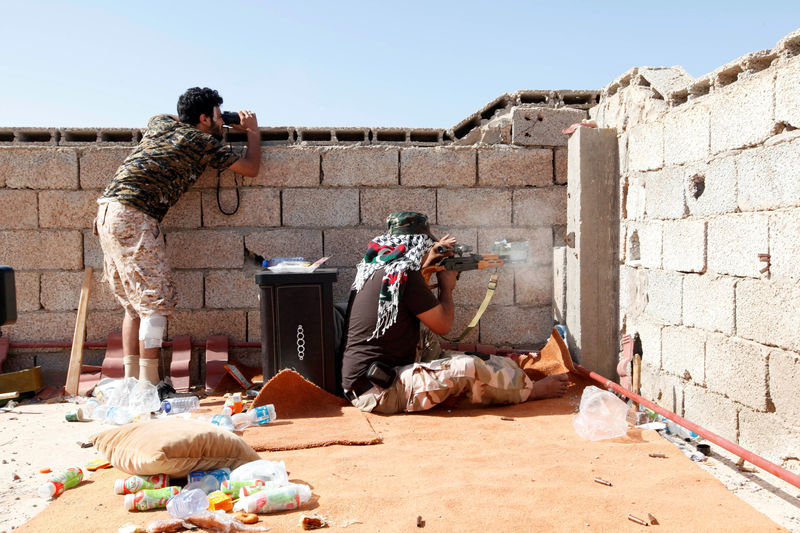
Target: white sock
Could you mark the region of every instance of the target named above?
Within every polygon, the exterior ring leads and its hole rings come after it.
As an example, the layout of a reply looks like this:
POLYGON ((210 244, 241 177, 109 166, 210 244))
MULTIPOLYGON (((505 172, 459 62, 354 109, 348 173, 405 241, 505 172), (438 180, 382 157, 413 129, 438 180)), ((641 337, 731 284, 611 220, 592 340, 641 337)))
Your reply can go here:
POLYGON ((123 357, 124 371, 124 377, 126 378, 133 377, 138 379, 139 375, 140 363, 140 359, 138 354, 136 355, 126 355, 123 357))
POLYGON ((154 385, 157 385, 159 381, 159 359, 151 359, 139 358, 139 379, 147 381, 154 385))

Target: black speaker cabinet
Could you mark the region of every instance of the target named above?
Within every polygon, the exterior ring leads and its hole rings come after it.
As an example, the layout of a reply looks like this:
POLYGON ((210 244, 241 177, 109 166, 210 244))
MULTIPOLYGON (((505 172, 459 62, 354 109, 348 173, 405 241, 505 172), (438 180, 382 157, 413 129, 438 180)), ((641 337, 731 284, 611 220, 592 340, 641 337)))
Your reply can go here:
POLYGON ((283 273, 263 271, 255 276, 260 291, 261 337, 262 346, 261 355, 262 368, 265 382, 282 369, 293 369, 328 392, 338 395, 340 385, 337 379, 334 339, 334 317, 332 285, 337 279, 337 269, 318 269, 312 273, 283 273))

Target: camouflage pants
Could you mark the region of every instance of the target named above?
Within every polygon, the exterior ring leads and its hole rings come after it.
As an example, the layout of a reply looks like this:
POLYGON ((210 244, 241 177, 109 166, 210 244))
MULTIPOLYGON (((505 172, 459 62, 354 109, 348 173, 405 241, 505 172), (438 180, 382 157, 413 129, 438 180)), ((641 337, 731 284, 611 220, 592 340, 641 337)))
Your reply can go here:
POLYGON ((175 306, 177 298, 166 256, 165 242, 158 223, 155 219, 138 210, 115 201, 99 204, 95 225, 104 257, 104 272, 103 279, 108 282, 115 296, 129 316, 170 315, 175 306))
POLYGON ((427 410, 450 398, 463 397, 473 404, 489 405, 494 404, 511 404, 525 402, 531 395, 533 383, 513 359, 492 355, 485 361, 478 357, 455 352, 451 356, 426 363, 416 363, 397 368, 397 377, 391 387, 383 389, 374 386, 351 402, 361 410, 387 414, 402 412, 414 412, 427 410))

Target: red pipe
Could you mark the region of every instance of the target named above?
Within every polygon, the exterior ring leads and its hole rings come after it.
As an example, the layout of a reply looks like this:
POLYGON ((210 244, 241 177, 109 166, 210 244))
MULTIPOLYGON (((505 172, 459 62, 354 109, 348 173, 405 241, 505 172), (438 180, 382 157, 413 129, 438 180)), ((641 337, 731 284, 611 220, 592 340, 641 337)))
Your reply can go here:
POLYGON ((581 374, 594 380, 604 386, 612 389, 637 403, 641 404, 697 434, 766 471, 800 489, 800 476, 788 471, 777 465, 713 433, 659 406, 606 378, 575 363, 574 368, 581 374))
MULTIPOLYGON (((72 343, 68 341, 58 341, 54 342, 9 342, 9 348, 31 349, 36 348, 72 348, 72 343)), ((229 342, 228 346, 234 348, 261 348, 261 342, 229 342)), ((84 342, 84 348, 107 348, 107 342, 84 342)), ((194 348, 203 348, 207 345, 202 342, 192 342, 191 345, 194 348)), ((168 347, 172 346, 172 341, 164 341, 163 346, 168 347)))

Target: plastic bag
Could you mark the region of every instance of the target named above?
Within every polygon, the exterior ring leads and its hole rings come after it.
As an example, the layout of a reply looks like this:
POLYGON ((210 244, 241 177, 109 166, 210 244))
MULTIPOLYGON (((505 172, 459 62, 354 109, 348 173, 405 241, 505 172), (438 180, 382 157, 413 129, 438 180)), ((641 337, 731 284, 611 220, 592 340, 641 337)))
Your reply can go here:
POLYGON ((230 481, 239 481, 260 480, 264 481, 267 486, 283 486, 289 483, 287 472, 283 461, 276 462, 262 459, 242 465, 231 472, 230 477, 230 481))
POLYGON ((594 441, 618 437, 626 434, 628 426, 626 418, 628 408, 627 404, 610 392, 589 385, 583 391, 580 403, 579 413, 573 420, 573 424, 576 431, 581 437, 587 440, 594 441))

